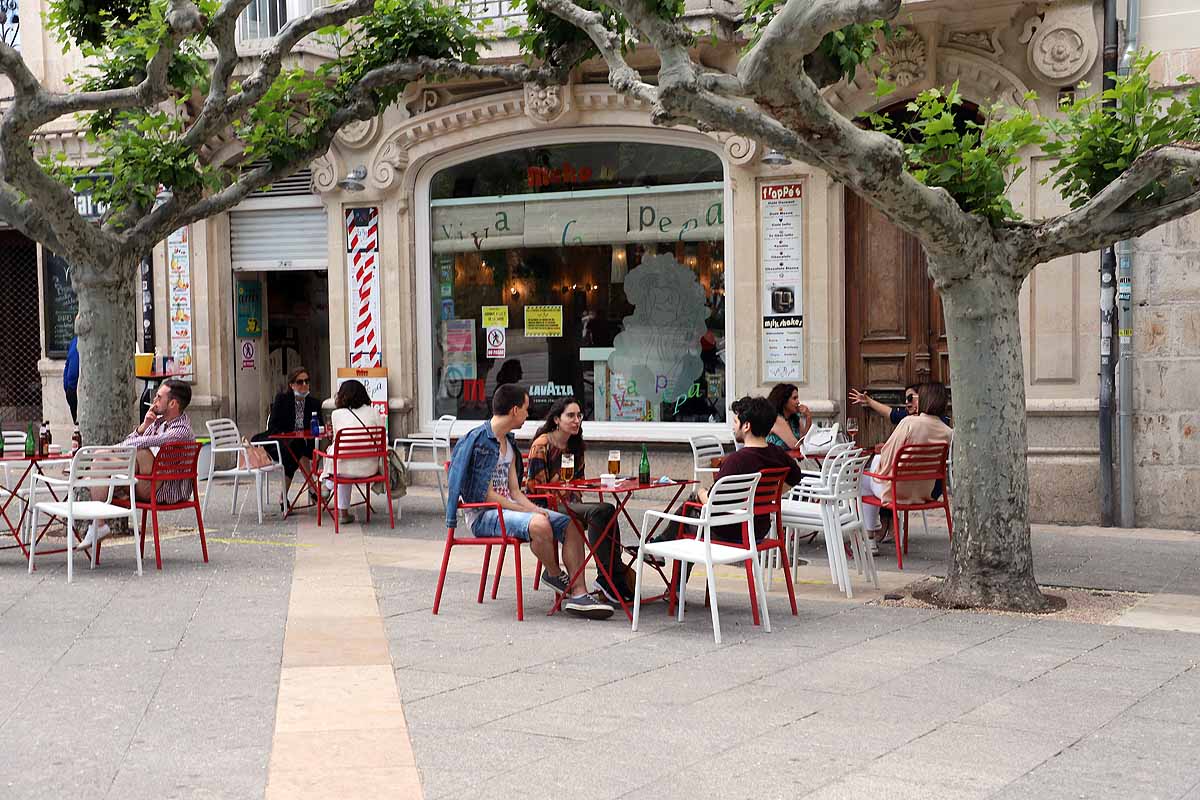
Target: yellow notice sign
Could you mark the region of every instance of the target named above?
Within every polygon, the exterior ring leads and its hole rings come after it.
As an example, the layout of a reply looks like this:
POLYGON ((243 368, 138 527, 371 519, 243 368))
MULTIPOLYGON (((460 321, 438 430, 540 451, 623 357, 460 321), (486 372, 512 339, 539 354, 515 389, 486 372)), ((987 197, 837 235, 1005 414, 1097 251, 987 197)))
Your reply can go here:
POLYGON ((496 327, 507 328, 509 324, 508 306, 482 306, 482 327, 487 328, 496 327))
POLYGON ((561 305, 534 305, 525 307, 525 337, 561 337, 563 329, 563 314, 561 305))

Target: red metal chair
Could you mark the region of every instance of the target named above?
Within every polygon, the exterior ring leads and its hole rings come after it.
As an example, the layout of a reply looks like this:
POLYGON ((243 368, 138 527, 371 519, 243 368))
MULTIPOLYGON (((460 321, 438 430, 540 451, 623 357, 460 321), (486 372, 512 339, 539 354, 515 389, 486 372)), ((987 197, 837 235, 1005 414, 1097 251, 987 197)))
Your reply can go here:
MULTIPOLYGON (((183 510, 190 508, 195 511, 204 563, 209 562, 197 480, 197 461, 203 445, 197 441, 168 442, 158 449, 150 475, 136 475, 137 480, 151 482, 150 501, 136 500, 136 508, 142 510, 140 530, 145 531, 147 513, 151 514, 156 564, 158 570, 162 569, 158 516, 159 512, 183 510), (177 503, 161 503, 158 498, 158 487, 164 481, 190 480, 192 487, 191 498, 177 503)), ((128 498, 114 499, 115 504, 128 506, 128 498)), ((96 560, 99 564, 101 542, 96 543, 96 560)), ((143 532, 139 546, 144 554, 145 537, 143 532)))
MULTIPOLYGON (((337 496, 337 488, 342 485, 367 486, 366 520, 369 524, 371 509, 369 489, 371 484, 381 483, 385 486, 391 528, 394 529, 394 513, 390 485, 385 471, 380 471, 373 475, 365 477, 338 475, 338 461, 357 459, 375 459, 378 464, 387 457, 387 443, 385 427, 348 427, 336 432, 333 445, 329 451, 315 450, 314 455, 321 459, 328 459, 331 463, 330 479, 334 485, 332 511, 335 527, 335 534, 340 533, 340 523, 337 496)), ((329 507, 325 503, 323 492, 318 492, 318 526, 321 525, 323 515, 329 507)))
MULTIPOLYGON (((482 502, 478 503, 467 503, 459 502, 458 509, 495 509, 500 515, 500 537, 455 537, 456 527, 449 527, 441 565, 432 613, 436 615, 439 609, 449 562, 451 551, 455 546, 484 546, 485 552, 477 596, 477 603, 482 603, 487 579, 492 547, 498 545, 503 548, 512 545, 515 562, 515 575, 517 598, 517 621, 523 621, 523 597, 521 563, 521 550, 522 540, 507 535, 501 506, 497 503, 482 502)), ((493 586, 492 598, 495 599, 500 572, 498 568, 496 585, 493 586)))
POLYGON ((909 512, 941 508, 945 510, 949 533, 952 539, 953 529, 948 496, 945 492, 939 500, 897 501, 897 485, 905 482, 946 480, 947 462, 950 445, 946 443, 906 444, 898 452, 890 475, 867 472, 862 474, 891 485, 891 500, 887 501, 870 494, 864 494, 863 503, 892 510, 894 527, 893 538, 895 542, 898 570, 903 568, 903 554, 908 552, 909 512), (903 512, 903 524, 901 527, 899 512, 903 512))
MULTIPOLYGON (((797 616, 798 612, 790 570, 781 515, 781 504, 783 488, 789 469, 781 467, 761 470, 761 478, 756 489, 754 512, 756 516, 769 514, 774 516, 773 535, 765 538, 758 542, 757 549, 764 563, 769 556, 763 555, 777 549, 784 574, 793 616, 797 616)), ((747 566, 747 575, 750 585, 753 604, 753 575, 747 566)), ((749 542, 744 540, 742 544, 748 548, 749 542)))

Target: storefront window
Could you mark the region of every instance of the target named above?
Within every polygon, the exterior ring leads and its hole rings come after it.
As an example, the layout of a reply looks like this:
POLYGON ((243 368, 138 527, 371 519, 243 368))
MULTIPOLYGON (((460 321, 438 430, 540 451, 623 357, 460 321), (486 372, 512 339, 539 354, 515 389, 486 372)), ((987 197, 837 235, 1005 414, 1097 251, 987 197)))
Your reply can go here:
POLYGON ((531 419, 541 419, 555 399, 571 394, 581 401, 588 421, 725 421, 725 322, 723 170, 719 157, 705 150, 635 142, 602 142, 525 148, 478 159, 439 171, 431 181, 432 316, 437 334, 433 347, 435 412, 465 419, 485 419, 491 394, 499 383, 520 382, 531 390, 531 419))

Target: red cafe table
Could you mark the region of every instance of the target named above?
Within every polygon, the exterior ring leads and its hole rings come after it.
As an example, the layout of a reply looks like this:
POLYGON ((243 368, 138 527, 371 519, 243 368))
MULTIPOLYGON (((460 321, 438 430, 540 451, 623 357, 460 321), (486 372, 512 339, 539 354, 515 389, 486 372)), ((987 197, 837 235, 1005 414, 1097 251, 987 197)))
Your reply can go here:
MULTIPOLYGON (((22 487, 33 473, 45 474, 45 467, 70 462, 74 453, 52 453, 44 456, 38 455, 27 456, 22 453, 5 451, 4 455, 0 457, 0 464, 17 466, 24 463, 24 468, 11 488, 0 488, 0 518, 17 544, 0 546, 0 550, 20 548, 23 555, 28 559, 28 549, 21 535, 28 512, 28 506, 22 503, 20 515, 14 524, 13 518, 17 509, 10 510, 12 504, 18 500, 22 487)), ((39 542, 53 523, 53 520, 48 520, 38 535, 39 542)), ((57 501, 61 499, 47 483, 48 489, 53 500, 57 501)), ((61 550, 46 552, 64 552, 65 548, 61 550)))
MULTIPOLYGON (((322 428, 321 433, 314 435, 309 431, 300 431, 272 434, 271 439, 280 441, 282 446, 288 449, 296 461, 298 470, 303 474, 305 485, 300 487, 286 508, 283 517, 287 518, 297 507, 297 503, 307 490, 320 494, 320 488, 316 478, 315 470, 305 469, 297 448, 297 443, 303 441, 313 441, 314 445, 321 440, 329 438, 330 434, 328 428, 322 428)), ((311 502, 298 507, 302 509, 317 506, 311 502)))
MULTIPOLYGON (((565 497, 574 494, 584 496, 581 502, 602 502, 605 494, 611 494, 616 510, 595 545, 591 544, 584 524, 571 510, 567 503, 560 504, 583 534, 584 543, 587 550, 583 563, 568 582, 573 584, 586 568, 588 562, 594 560, 598 570, 612 585, 613 579, 606 565, 595 557, 596 550, 611 536, 617 535, 619 518, 623 516, 640 539, 640 527, 625 508, 635 493, 656 489, 676 489, 673 496, 664 509, 669 512, 677 506, 680 497, 687 487, 696 484, 695 480, 672 480, 668 482, 640 483, 636 478, 627 478, 608 486, 603 486, 598 478, 565 482, 537 483, 532 488, 535 492, 560 494, 565 497), (595 495, 595 499, 587 498, 586 495, 595 495)), ((628 619, 632 622, 632 610, 623 598, 617 598, 628 619)), ((644 600, 643 602, 665 599, 669 596, 669 587, 664 593, 644 600)), ((548 614, 557 612, 563 599, 559 595, 548 614)), ((653 536, 660 523, 656 522, 646 537, 653 536)), ((665 584, 669 581, 660 569, 660 574, 665 584)))

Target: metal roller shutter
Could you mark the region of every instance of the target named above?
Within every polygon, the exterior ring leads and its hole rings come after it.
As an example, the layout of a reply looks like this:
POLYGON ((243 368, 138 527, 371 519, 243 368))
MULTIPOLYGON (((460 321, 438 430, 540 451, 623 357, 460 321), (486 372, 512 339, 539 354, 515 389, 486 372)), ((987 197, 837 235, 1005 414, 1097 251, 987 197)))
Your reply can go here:
POLYGON ((231 250, 233 269, 245 271, 274 271, 326 269, 328 265, 327 224, 325 208, 285 208, 230 212, 231 250))

